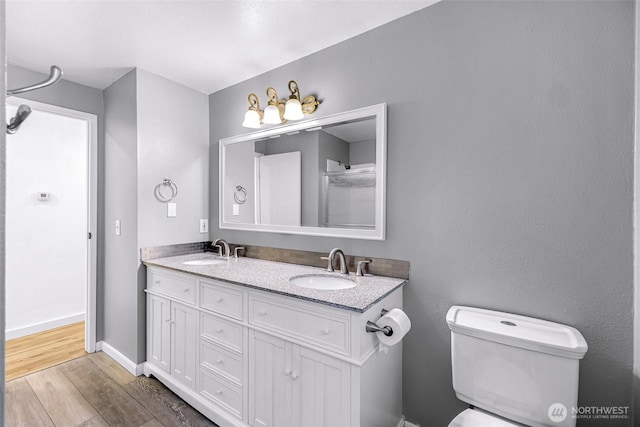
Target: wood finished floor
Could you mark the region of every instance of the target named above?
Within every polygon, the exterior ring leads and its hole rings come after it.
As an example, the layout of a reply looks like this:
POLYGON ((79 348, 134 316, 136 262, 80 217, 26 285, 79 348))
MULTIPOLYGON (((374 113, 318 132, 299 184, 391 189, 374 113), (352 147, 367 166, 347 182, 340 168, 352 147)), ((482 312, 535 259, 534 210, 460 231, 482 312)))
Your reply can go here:
POLYGON ((116 426, 133 427, 216 426, 154 378, 135 377, 102 352, 98 352, 84 356, 6 383, 6 427, 18 426, 31 427, 46 426, 69 427, 78 426, 93 427, 116 426))
POLYGON ((76 358, 87 354, 85 350, 85 322, 80 322, 23 337, 7 341, 5 349, 5 380, 9 381, 76 358))

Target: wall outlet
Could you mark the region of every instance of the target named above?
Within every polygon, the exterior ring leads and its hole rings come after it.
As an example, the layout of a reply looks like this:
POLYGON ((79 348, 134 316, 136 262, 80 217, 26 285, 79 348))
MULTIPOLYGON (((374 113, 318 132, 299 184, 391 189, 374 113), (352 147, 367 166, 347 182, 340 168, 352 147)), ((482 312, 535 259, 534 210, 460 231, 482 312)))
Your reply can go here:
POLYGON ((200 233, 208 233, 208 219, 200 219, 200 233))
POLYGON ((115 234, 116 236, 120 236, 121 234, 121 221, 119 220, 115 220, 115 234))

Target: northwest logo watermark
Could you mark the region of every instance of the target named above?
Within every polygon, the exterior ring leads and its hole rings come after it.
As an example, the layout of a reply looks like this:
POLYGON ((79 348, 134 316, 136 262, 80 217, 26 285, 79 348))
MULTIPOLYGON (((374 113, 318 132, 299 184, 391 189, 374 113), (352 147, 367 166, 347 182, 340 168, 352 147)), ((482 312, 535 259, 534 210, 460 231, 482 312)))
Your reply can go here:
POLYGON ((570 412, 563 403, 554 403, 549 406, 547 414, 551 421, 557 423, 561 423, 569 416, 574 419, 588 419, 611 420, 629 420, 629 406, 584 406, 572 407, 570 412))

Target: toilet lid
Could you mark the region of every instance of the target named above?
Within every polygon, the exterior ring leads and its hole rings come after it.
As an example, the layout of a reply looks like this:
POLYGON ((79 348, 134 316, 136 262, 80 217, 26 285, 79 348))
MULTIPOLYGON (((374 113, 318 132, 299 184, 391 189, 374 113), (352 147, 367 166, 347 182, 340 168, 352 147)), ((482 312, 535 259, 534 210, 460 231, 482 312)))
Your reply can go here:
POLYGON ((467 409, 459 414, 449 423, 448 427, 508 427, 521 426, 521 424, 516 423, 512 423, 503 419, 479 410, 467 409))

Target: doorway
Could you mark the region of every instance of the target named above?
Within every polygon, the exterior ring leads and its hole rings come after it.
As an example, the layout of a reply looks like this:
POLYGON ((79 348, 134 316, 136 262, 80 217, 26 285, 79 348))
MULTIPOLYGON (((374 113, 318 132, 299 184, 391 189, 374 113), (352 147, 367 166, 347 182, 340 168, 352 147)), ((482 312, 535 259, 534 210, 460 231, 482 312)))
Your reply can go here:
POLYGON ((7 117, 12 117, 20 104, 28 104, 33 112, 16 133, 7 137, 6 240, 6 278, 5 339, 10 340, 84 322, 84 347, 86 352, 94 352, 96 340, 97 212, 97 119, 95 115, 29 100, 12 97, 7 99, 7 117))

